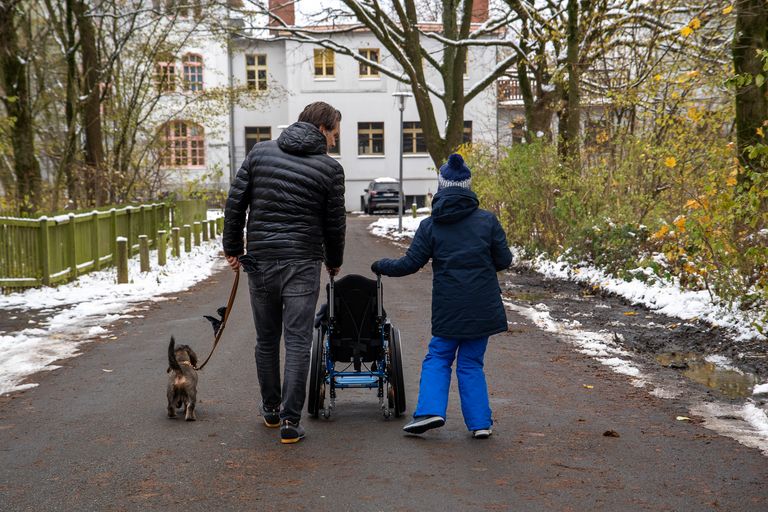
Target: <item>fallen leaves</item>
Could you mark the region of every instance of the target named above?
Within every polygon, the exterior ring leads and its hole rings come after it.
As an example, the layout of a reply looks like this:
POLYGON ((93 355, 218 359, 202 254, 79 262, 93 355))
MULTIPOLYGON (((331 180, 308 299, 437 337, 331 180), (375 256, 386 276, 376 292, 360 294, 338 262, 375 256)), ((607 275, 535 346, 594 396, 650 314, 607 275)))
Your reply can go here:
POLYGON ((604 438, 605 437, 610 437, 619 438, 620 436, 620 434, 614 430, 608 430, 603 433, 604 438))

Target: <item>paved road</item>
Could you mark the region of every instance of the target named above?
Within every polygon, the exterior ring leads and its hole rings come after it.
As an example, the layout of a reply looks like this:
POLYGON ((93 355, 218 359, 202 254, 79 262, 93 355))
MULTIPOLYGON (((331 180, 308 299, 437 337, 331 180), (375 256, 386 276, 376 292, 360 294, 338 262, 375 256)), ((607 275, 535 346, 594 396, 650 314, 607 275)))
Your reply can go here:
MULTIPOLYGON (((209 327, 201 318, 226 300, 232 274, 224 269, 193 289, 153 305, 143 318, 113 326, 118 340, 92 344, 82 356, 63 362, 64 368, 36 377, 40 387, 0 399, 0 510, 33 510, 313 510, 439 510, 590 511, 595 510, 768 511, 768 465, 762 454, 696 425, 674 420, 686 411, 680 402, 655 398, 551 336, 530 326, 493 338, 486 363, 497 432, 487 441, 472 440, 464 429, 454 389, 447 426, 422 438, 402 436, 403 419, 385 421, 379 412, 375 392, 341 391, 334 417, 329 421, 305 420, 308 438, 296 445, 279 445, 276 431, 263 427, 257 414, 258 394, 253 357, 253 327, 249 312, 245 279, 222 345, 201 375, 197 423, 165 418, 165 351, 170 334, 204 354, 210 342, 209 327), (620 437, 604 437, 606 430, 618 431, 620 437)), ((427 268, 412 277, 385 280, 385 304, 404 341, 407 393, 412 405, 416 398, 420 360, 428 340, 431 271, 427 268)), ((399 255, 403 249, 366 234, 366 218, 350 218, 345 273, 367 273, 372 258, 399 255)), ((510 312, 510 321, 525 322, 510 312)))

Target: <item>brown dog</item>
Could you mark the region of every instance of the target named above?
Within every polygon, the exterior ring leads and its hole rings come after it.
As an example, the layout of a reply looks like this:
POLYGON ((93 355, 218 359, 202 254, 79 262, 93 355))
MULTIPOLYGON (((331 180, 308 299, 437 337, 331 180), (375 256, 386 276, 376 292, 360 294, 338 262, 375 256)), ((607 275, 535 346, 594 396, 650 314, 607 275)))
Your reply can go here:
POLYGON ((198 377, 196 368, 197 364, 197 357, 194 351, 187 345, 181 345, 175 348, 175 340, 172 336, 168 349, 169 368, 166 372, 170 373, 167 389, 168 409, 168 417, 172 418, 176 417, 176 409, 185 408, 185 421, 195 421, 195 409, 198 377))

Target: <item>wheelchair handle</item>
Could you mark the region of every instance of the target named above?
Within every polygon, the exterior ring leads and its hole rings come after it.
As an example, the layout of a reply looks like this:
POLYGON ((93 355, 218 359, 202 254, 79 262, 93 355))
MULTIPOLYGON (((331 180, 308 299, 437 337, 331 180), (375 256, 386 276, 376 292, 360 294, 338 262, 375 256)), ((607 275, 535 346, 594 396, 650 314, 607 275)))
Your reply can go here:
POLYGON ((377 312, 380 322, 383 317, 383 295, 381 274, 377 274, 377 312))
POLYGON ((334 318, 334 287, 335 279, 333 275, 330 275, 329 290, 329 321, 332 321, 334 318))

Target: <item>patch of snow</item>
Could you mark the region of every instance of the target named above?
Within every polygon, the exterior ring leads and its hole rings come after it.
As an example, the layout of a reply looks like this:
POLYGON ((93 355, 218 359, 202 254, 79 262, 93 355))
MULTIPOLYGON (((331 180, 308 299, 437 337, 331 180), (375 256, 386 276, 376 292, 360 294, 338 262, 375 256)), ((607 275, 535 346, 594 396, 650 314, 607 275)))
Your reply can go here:
MULTIPOLYGON (((528 266, 547 277, 575 281, 599 287, 609 292, 628 299, 631 303, 642 305, 657 313, 686 320, 699 319, 712 325, 732 330, 737 340, 766 339, 754 325, 759 320, 756 313, 752 315, 740 312, 737 305, 731 309, 715 304, 706 290, 695 291, 683 290, 677 281, 668 282, 659 280, 649 281, 634 280, 628 281, 612 277, 599 269, 589 266, 576 267, 562 260, 553 261, 544 257, 538 257, 533 260, 523 261, 518 259, 518 264, 528 266)), ((637 270, 649 276, 653 273, 642 269, 637 270)))
POLYGON ((403 226, 402 232, 398 232, 398 218, 380 218, 368 226, 369 231, 376 236, 387 238, 394 240, 401 240, 405 238, 413 238, 418 227, 421 222, 428 217, 427 214, 415 217, 409 216, 403 216, 402 220, 403 226))
POLYGON ((756 386, 753 389, 753 395, 764 394, 768 393, 768 383, 764 383, 756 386))
POLYGON ((704 419, 703 425, 721 434, 731 438, 746 446, 759 449, 764 455, 768 455, 768 417, 764 411, 751 402, 743 404, 729 404, 713 402, 714 403, 701 403, 691 409, 692 414, 700 416, 704 419))
POLYGON ((612 333, 606 331, 597 333, 579 329, 581 324, 570 322, 558 322, 551 317, 548 307, 544 304, 537 304, 532 307, 523 306, 504 300, 505 306, 519 313, 531 321, 538 327, 548 332, 554 333, 576 346, 578 351, 595 359, 601 363, 611 368, 614 372, 635 377, 640 377, 641 373, 639 369, 633 365, 629 358, 630 354, 618 346, 612 333))

